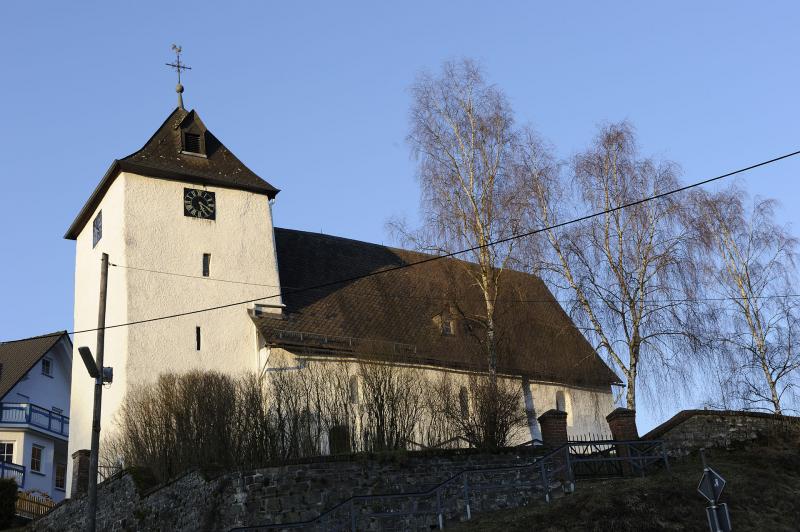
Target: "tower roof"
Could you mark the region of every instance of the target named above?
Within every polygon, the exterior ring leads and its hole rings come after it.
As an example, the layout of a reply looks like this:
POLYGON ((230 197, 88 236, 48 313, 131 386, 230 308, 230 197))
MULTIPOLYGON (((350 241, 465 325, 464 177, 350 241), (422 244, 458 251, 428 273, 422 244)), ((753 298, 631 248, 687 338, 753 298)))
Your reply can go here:
POLYGON ((151 177, 248 191, 273 198, 280 191, 261 178, 246 166, 207 129, 197 113, 180 108, 176 108, 141 149, 119 160, 114 160, 95 190, 66 233, 65 238, 74 240, 88 221, 97 206, 116 177, 121 172, 128 172, 151 177), (200 152, 185 150, 187 133, 197 139, 200 152))

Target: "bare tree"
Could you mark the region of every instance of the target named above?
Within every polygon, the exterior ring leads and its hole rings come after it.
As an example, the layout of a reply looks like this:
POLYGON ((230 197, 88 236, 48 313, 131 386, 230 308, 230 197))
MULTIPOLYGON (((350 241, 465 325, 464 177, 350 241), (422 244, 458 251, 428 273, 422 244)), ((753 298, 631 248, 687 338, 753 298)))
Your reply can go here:
POLYGON ((704 254, 710 299, 707 315, 709 342, 716 366, 723 366, 722 394, 737 400, 747 408, 765 408, 779 414, 783 412, 783 397, 794 387, 797 370, 800 366, 800 355, 795 346, 800 316, 797 299, 791 298, 797 242, 786 230, 774 221, 775 202, 771 200, 755 200, 750 207, 745 205, 746 193, 734 186, 715 193, 699 192, 693 195, 694 228, 704 254))
POLYGON ((457 434, 473 447, 487 449, 494 449, 507 446, 517 430, 525 426, 526 420, 526 413, 521 401, 522 394, 520 383, 511 381, 493 381, 485 375, 470 375, 465 386, 457 387, 449 376, 445 374, 440 379, 433 391, 439 408, 450 427, 455 428, 457 434))
POLYGON ((545 237, 550 252, 539 256, 539 270, 563 292, 575 296, 570 311, 579 326, 596 347, 624 376, 627 384, 626 405, 635 410, 638 384, 643 372, 662 377, 681 369, 680 348, 689 336, 685 321, 692 309, 684 301, 694 288, 693 271, 686 248, 688 240, 680 222, 680 203, 669 197, 611 211, 616 207, 678 187, 677 169, 674 164, 640 157, 632 127, 625 122, 602 127, 590 148, 574 157, 567 176, 555 172, 552 165, 543 164, 540 142, 532 135, 523 143, 517 161, 518 190, 529 200, 528 214, 530 227, 551 227, 573 217, 604 211, 601 216, 564 228, 546 230, 545 237))
POLYGON ((488 370, 493 379, 497 371, 497 354, 495 336, 495 304, 503 272, 512 258, 516 241, 491 246, 487 244, 514 235, 520 227, 522 210, 516 200, 510 170, 517 137, 511 108, 502 91, 486 82, 479 67, 470 60, 445 63, 438 77, 423 73, 412 87, 411 131, 408 138, 418 162, 418 176, 421 187, 423 228, 412 234, 397 224, 393 227, 421 250, 444 254, 467 248, 474 248, 466 257, 479 267, 466 269, 482 293, 484 312, 477 317, 484 327, 488 370))

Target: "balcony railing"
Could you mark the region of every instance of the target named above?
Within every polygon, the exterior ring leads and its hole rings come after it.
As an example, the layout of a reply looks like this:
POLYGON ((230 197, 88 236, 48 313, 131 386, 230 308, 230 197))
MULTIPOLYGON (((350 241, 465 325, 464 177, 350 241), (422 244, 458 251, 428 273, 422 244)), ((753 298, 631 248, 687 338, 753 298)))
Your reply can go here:
POLYGON ((63 437, 68 437, 69 433, 69 417, 63 415, 30 403, 0 403, 0 424, 27 424, 47 431, 63 437))
POLYGON ((25 472, 25 466, 16 464, 9 462, 0 462, 0 478, 13 478, 16 482, 18 487, 21 488, 24 486, 25 472))

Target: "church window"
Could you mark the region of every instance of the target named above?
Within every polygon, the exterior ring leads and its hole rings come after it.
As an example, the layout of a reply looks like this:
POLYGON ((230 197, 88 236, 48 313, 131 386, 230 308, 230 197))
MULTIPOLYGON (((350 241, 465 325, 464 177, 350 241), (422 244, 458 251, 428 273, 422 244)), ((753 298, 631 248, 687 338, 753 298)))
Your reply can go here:
POLYGON ((42 358, 41 370, 43 375, 48 376, 52 376, 52 362, 50 359, 44 358, 43 360, 42 358))
POLYGON ((200 326, 196 326, 196 350, 199 351, 201 350, 201 330, 200 326))
POLYGON ((356 375, 352 375, 349 382, 349 386, 350 404, 359 404, 359 393, 358 378, 356 375))
POLYGON ((563 391, 560 390, 556 392, 556 409, 563 412, 566 412, 566 410, 565 395, 563 391))
POLYGON ((57 463, 55 467, 55 489, 65 490, 66 484, 66 463, 57 463))
POLYGON ((13 463, 14 446, 14 442, 0 442, 0 462, 7 463, 13 463))
POLYGON ((102 238, 102 211, 99 211, 93 222, 93 249, 102 238))
POLYGON ((31 450, 31 454, 30 467, 32 471, 37 472, 41 472, 42 468, 42 464, 44 447, 37 445, 33 445, 31 450))
POLYGON ((203 253, 202 271, 202 275, 205 277, 209 277, 210 273, 210 266, 211 254, 207 253, 203 253))
POLYGON ((468 417, 469 413, 469 400, 468 391, 466 387, 462 386, 459 391, 459 399, 461 414, 464 418, 468 417))

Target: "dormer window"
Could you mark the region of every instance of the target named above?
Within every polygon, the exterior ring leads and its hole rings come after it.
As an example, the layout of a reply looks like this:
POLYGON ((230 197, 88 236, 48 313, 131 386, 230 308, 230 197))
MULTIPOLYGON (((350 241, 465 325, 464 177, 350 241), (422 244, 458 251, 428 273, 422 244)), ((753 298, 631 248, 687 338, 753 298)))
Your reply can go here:
POLYGON ((442 321, 441 329, 442 335, 447 336, 452 336, 455 334, 454 323, 452 319, 448 317, 444 317, 442 321))
POLYGON ((188 131, 189 130, 183 132, 182 137, 182 153, 194 155, 205 156, 205 145, 204 136, 202 132, 198 130, 188 131))

